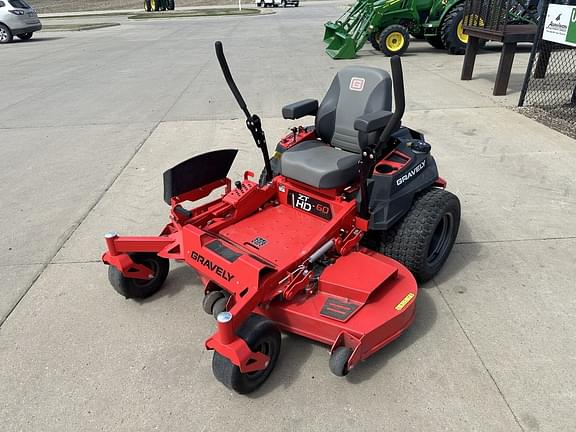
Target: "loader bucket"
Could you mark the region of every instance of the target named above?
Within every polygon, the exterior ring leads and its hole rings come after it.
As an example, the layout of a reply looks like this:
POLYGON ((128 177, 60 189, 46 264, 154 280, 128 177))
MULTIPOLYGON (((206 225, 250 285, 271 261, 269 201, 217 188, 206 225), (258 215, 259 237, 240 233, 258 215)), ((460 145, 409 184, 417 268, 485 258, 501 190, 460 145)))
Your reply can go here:
POLYGON ((335 22, 328 22, 324 24, 325 28, 324 39, 323 39, 326 44, 330 44, 335 36, 336 33, 343 30, 342 25, 337 21, 335 22))
POLYGON ((334 59, 352 59, 356 57, 356 46, 354 41, 348 34, 341 32, 336 32, 326 48, 326 53, 334 59))

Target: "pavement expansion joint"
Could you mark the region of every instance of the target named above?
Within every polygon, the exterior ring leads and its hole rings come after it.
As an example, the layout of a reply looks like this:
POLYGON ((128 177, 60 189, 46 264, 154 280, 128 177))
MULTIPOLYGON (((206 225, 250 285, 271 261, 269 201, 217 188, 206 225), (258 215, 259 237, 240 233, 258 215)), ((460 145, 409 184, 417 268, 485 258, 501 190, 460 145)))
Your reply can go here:
POLYGON ((576 239, 576 236, 567 236, 563 237, 549 237, 539 238, 517 239, 495 240, 473 241, 456 241, 455 244, 459 245, 480 244, 503 243, 529 242, 538 241, 551 241, 568 240, 572 240, 576 239))
POLYGON ((476 347, 456 315, 452 307, 444 295, 438 284, 434 280, 434 286, 438 291, 442 299, 450 311, 451 314, 457 323, 468 342, 474 351, 477 357, 496 388, 501 397, 514 419, 520 430, 523 432, 525 431, 519 419, 506 398, 503 392, 499 386, 496 380, 488 368, 476 347))
POLYGON ((159 120, 150 130, 141 141, 131 156, 103 190, 83 215, 73 224, 73 228, 64 236, 63 236, 59 245, 54 252, 45 263, 42 263, 42 267, 31 282, 25 289, 22 294, 6 315, 0 322, 0 329, 10 317, 14 311, 36 282, 68 241, 82 224, 85 220, 99 203, 111 187, 124 172, 152 134, 157 128, 160 123, 159 120))

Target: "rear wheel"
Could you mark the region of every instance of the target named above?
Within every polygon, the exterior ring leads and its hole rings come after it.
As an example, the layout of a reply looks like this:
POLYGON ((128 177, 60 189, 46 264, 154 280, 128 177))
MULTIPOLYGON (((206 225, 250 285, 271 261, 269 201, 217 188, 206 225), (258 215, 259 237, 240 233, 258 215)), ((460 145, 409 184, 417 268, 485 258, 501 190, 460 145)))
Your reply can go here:
POLYGON ((30 40, 32 38, 33 34, 33 32, 28 32, 30 33, 26 33, 18 35, 17 36, 18 38, 24 41, 30 40))
POLYGON ((442 42, 442 38, 439 36, 433 36, 429 37, 426 37, 426 41, 433 47, 437 49, 445 49, 444 43, 442 42))
POLYGON ((144 265, 152 270, 153 274, 152 278, 147 280, 131 278, 125 276, 115 267, 111 265, 108 268, 108 275, 110 283, 117 292, 126 298, 143 299, 151 296, 161 289, 167 277, 169 270, 169 260, 154 253, 133 253, 129 256, 135 263, 144 265))
POLYGON ((0 44, 5 43, 9 43, 13 40, 13 36, 10 30, 6 25, 2 24, 0 24, 0 44))
POLYGON ((410 35, 407 28, 400 25, 391 25, 384 29, 381 33, 379 41, 379 45, 381 52, 387 56, 402 55, 408 48, 410 40, 410 35))
POLYGON ((465 34, 463 30, 464 12, 464 5, 459 5, 450 10, 443 20, 441 27, 441 38, 444 45, 450 54, 464 54, 468 40, 468 35, 465 34))
POLYGON ((436 275, 445 262, 449 255, 457 235, 460 221, 460 203, 457 197, 446 190, 435 188, 431 188, 417 195, 408 213, 395 225, 389 230, 384 232, 381 237, 380 252, 398 261, 407 267, 419 282, 425 282, 436 275))
POLYGON ((238 367, 225 357, 215 351, 213 356, 212 367, 213 373, 216 378, 227 387, 241 394, 246 394, 254 391, 258 388, 267 380, 275 366, 280 352, 281 342, 281 336, 280 332, 272 322, 258 315, 252 314, 238 330, 237 335, 244 340, 253 352, 259 352, 263 353, 269 357, 269 361, 265 369, 248 373, 242 373, 238 367))

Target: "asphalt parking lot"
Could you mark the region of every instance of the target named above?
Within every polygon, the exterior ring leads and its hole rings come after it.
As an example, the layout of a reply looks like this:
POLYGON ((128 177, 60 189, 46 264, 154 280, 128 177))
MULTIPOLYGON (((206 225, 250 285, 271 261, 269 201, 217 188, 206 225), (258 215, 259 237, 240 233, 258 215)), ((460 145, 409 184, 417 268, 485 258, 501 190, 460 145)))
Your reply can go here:
POLYGON ((262 116, 270 147, 293 124, 281 119, 281 105, 307 97, 321 98, 338 68, 353 63, 389 68, 388 59, 365 47, 356 60, 334 61, 323 53, 323 23, 343 13, 337 2, 303 2, 300 8, 278 9, 273 15, 140 21, 122 20, 120 26, 84 32, 39 33, 33 40, 0 47, 0 197, 0 281, 0 422, 3 431, 90 431, 333 430, 568 431, 576 429, 576 301, 574 295, 576 268, 575 141, 508 109, 517 102, 530 47, 524 47, 517 56, 508 96, 499 99, 490 95, 499 56, 497 44, 478 57, 474 81, 459 82, 462 57, 449 56, 415 40, 403 58, 408 106, 404 122, 427 136, 449 189, 461 198, 464 218, 454 252, 440 275, 420 290, 415 323, 407 333, 340 380, 329 372, 327 348, 296 336, 285 335, 280 361, 269 382, 249 397, 233 394, 212 377, 211 356, 202 343, 213 332, 213 320, 202 312, 200 283, 191 269, 175 265, 164 289, 151 300, 140 303, 122 300, 109 286, 105 267, 98 261, 104 248, 103 233, 112 229, 124 234, 155 234, 167 220, 168 210, 162 200, 161 172, 194 154, 216 148, 236 147, 241 150, 230 174, 236 179, 247 169, 260 170, 261 162, 235 103, 221 76, 213 50, 214 40, 222 40, 234 75, 251 109, 262 116))

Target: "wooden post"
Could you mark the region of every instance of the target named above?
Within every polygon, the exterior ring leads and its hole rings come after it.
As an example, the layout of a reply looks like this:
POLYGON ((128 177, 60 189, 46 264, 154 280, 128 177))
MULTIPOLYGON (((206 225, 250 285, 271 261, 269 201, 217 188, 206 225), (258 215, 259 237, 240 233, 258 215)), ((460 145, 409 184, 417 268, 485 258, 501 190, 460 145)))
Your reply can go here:
POLYGON ((506 94, 509 81, 517 44, 516 42, 505 42, 503 45, 494 88, 493 95, 498 96, 504 95, 506 94))
POLYGON ((478 52, 479 46, 479 38, 474 36, 469 36, 469 39, 466 48, 465 56, 462 69, 461 76, 461 80, 471 80, 472 78, 475 62, 476 56, 478 52))

